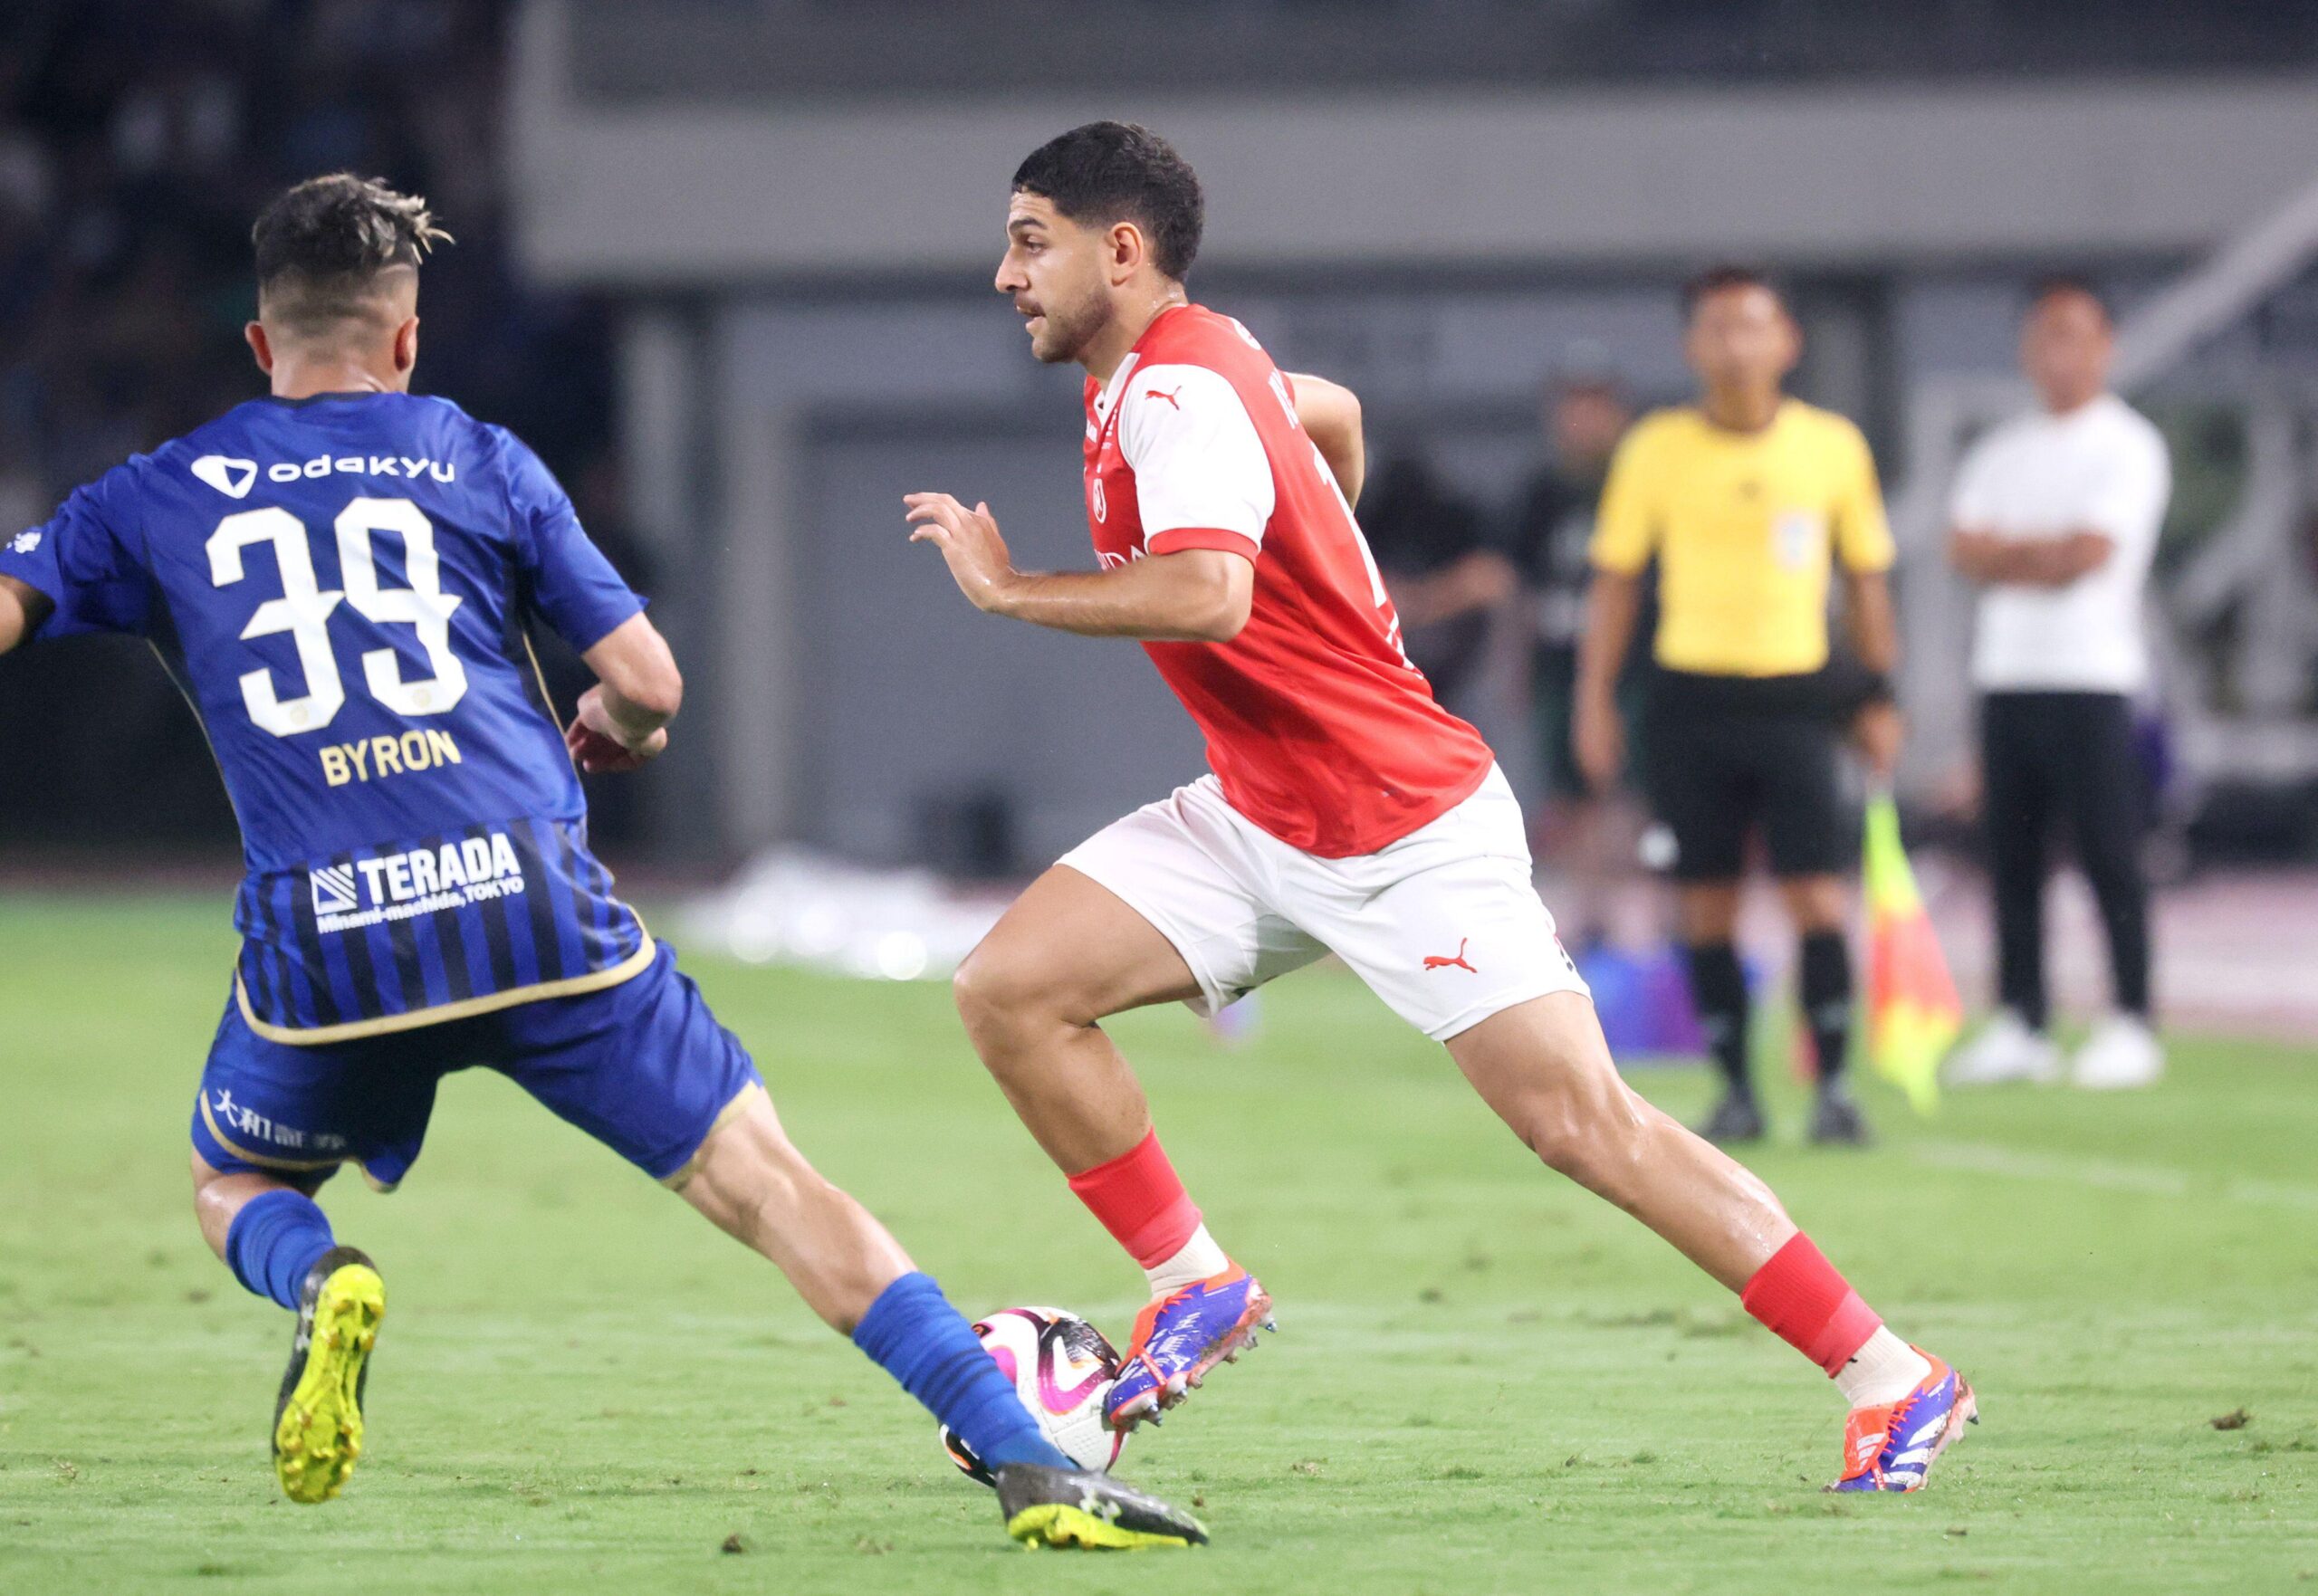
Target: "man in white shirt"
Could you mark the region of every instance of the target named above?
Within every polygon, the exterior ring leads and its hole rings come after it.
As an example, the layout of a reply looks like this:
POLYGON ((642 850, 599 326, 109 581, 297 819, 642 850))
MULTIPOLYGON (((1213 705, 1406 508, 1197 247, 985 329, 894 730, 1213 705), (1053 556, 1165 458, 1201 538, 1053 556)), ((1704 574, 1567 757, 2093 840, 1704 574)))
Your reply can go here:
POLYGON ((2150 1024, 2147 890, 2139 861, 2146 785, 2133 742, 2132 699, 2149 681, 2141 597, 2170 493, 2170 458, 2158 428, 2106 388, 2114 330, 2104 301, 2082 280, 2051 279, 2036 288, 2023 327, 2020 358, 2042 406, 1990 431, 1966 455, 1952 501, 1949 557, 1957 570, 1982 587, 1970 674, 1981 696, 1985 804, 1998 930, 1999 1013, 1949 1066, 1951 1085, 2057 1077, 2062 1061, 2045 1029, 2041 903, 2053 824, 2064 824, 2101 910, 2111 957, 2114 1008, 2074 1056, 2071 1076, 2082 1087, 2146 1086, 2162 1073, 2162 1054, 2150 1024))

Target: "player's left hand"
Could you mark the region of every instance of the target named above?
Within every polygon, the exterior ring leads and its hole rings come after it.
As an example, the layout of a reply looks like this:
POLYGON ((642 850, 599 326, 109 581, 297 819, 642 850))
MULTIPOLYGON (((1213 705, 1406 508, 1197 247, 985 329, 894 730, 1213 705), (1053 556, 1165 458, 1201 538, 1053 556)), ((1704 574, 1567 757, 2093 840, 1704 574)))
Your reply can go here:
POLYGON ((636 739, 614 718, 603 702, 601 684, 589 687, 580 699, 574 721, 567 731, 566 746, 583 774, 618 773, 635 770, 665 750, 669 738, 665 727, 656 729, 642 739, 636 739))
POLYGON ((1881 781, 1888 782, 1895 773, 1904 739, 1904 722, 1897 705, 1885 700, 1868 703, 1857 712, 1852 725, 1852 735, 1872 773, 1881 781))
POLYGON ((962 592, 982 611, 1000 611, 1015 572, 1006 543, 985 502, 969 510, 949 493, 916 492, 905 495, 912 541, 931 541, 938 547, 962 592))

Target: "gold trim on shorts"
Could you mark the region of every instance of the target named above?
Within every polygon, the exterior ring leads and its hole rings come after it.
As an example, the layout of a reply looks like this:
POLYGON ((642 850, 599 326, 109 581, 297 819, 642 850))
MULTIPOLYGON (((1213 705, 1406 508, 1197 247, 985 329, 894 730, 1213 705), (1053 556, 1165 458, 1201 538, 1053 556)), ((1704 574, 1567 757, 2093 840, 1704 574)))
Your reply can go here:
POLYGON ((673 1190, 680 1190, 696 1172, 704 1161, 709 1143, 721 1130, 745 1111, 753 1096, 765 1096, 769 1102, 769 1093, 761 1082, 752 1081, 742 1088, 719 1112, 690 1157, 678 1170, 661 1179, 661 1183, 673 1190))
POLYGON ((310 1028, 290 1028, 259 1019, 252 1008, 237 966, 235 976, 235 994, 243 1019, 254 1033, 269 1041, 294 1046, 311 1046, 391 1034, 457 1020, 530 1002, 590 993, 621 984, 645 971, 656 954, 656 943, 633 910, 629 911, 644 938, 636 952, 613 968, 589 974, 523 987, 396 1015, 310 1028))

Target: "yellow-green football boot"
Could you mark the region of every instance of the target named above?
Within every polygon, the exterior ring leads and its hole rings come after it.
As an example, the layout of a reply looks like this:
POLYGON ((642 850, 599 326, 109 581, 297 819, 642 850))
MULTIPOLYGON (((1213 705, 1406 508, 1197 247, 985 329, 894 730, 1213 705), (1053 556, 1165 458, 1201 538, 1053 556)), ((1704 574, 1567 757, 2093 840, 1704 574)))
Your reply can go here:
POLYGON ((1199 1520, 1097 1471, 1067 1469, 1018 1463, 995 1469, 995 1486, 1009 1534, 1030 1549, 1047 1547, 1098 1550, 1133 1550, 1205 1544, 1210 1537, 1199 1520))
POLYGON ((276 1473, 284 1494, 292 1501, 316 1505, 338 1496, 353 1469, 364 1441, 363 1400, 369 1361, 385 1309, 384 1282, 371 1259, 359 1249, 339 1246, 327 1252, 309 1272, 302 1286, 295 1338, 275 1410, 272 1443, 276 1473))

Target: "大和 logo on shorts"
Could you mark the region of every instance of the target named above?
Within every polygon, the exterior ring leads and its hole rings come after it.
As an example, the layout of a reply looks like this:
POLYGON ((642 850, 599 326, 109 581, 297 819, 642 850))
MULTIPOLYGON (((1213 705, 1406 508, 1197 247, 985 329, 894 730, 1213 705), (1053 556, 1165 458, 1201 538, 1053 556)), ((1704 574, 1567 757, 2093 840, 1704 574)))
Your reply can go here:
POLYGON ((214 1103, 205 1104, 205 1113, 216 1132, 228 1131, 270 1143, 278 1148, 300 1151, 319 1151, 327 1154, 342 1152, 347 1143, 344 1134, 333 1132, 312 1132, 281 1123, 248 1106, 235 1104, 230 1087, 217 1088, 214 1103))
POLYGON ((313 912, 318 915, 333 914, 354 911, 359 906, 354 865, 317 867, 309 872, 313 912))
POLYGON ((7 546, 10 552, 27 555, 35 551, 43 540, 43 530, 35 528, 19 532, 7 546))

